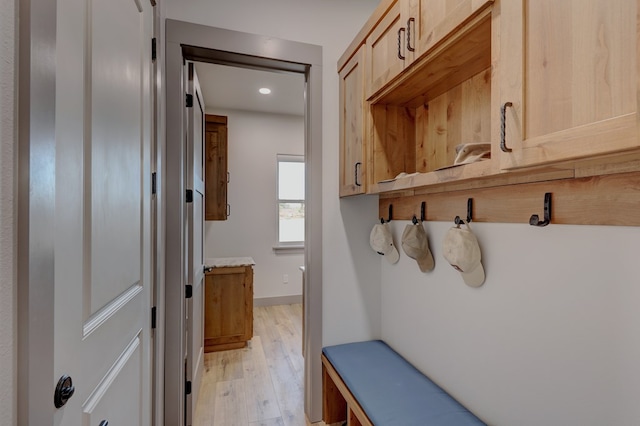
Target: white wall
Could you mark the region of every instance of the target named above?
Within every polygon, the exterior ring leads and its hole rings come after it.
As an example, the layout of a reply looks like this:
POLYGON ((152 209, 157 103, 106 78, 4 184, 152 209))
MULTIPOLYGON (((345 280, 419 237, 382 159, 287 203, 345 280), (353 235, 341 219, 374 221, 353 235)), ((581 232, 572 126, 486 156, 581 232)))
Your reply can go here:
MULTIPOLYGON (((302 251, 275 254, 273 248, 277 241, 276 173, 277 167, 277 154, 304 155, 304 116, 299 116, 261 113, 218 109, 206 113, 228 116, 228 169, 230 173, 230 181, 228 185, 228 197, 231 213, 227 221, 205 221, 205 254, 207 258, 220 257, 251 256, 256 263, 254 270, 254 299, 302 295, 302 273, 298 268, 304 264, 304 256, 302 251), (283 274, 288 274, 288 283, 283 283, 283 274)), ((299 90, 303 90, 302 79, 299 90)))
POLYGON ((15 53, 15 20, 16 4, 15 0, 0 0, 0 7, 0 383, 4 384, 0 389, 0 411, 3 425, 16 425, 15 410, 16 368, 16 347, 15 343, 16 333, 15 308, 15 265, 14 261, 15 245, 14 206, 14 149, 15 133, 14 129, 15 115, 15 83, 14 79, 15 53))
MULTIPOLYGON (((640 425, 640 369, 637 364, 640 359, 640 275, 637 268, 640 249, 640 227, 550 226, 537 229, 526 224, 471 224, 480 242, 486 275, 485 285, 476 289, 466 286, 457 272, 442 257, 441 242, 452 223, 431 222, 426 225, 436 264, 434 272, 421 273, 415 262, 402 253, 399 263, 392 266, 382 260, 382 336, 391 345, 488 423, 497 425, 640 425)), ((397 244, 408 220, 392 222, 397 244)))
POLYGON ((323 342, 327 344, 380 337, 380 267, 377 258, 369 253, 368 235, 377 214, 377 197, 363 196, 348 200, 338 200, 338 139, 339 133, 337 61, 377 5, 378 0, 253 0, 227 0, 214 2, 207 0, 169 0, 167 4, 167 18, 175 19, 228 29, 318 45, 323 49, 323 208, 323 342))

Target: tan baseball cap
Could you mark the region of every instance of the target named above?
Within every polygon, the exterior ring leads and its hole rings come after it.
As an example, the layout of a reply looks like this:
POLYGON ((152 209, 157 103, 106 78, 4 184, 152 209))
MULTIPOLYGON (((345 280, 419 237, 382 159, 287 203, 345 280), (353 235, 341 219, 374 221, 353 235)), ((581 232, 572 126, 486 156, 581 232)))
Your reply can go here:
POLYGON ((405 227, 402 237, 402 247, 405 253, 410 257, 416 260, 421 271, 424 272, 430 271, 434 269, 434 260, 431 252, 429 248, 426 231, 421 223, 410 224, 405 227))
POLYGON ((399 261, 399 253, 393 242, 393 239, 390 226, 387 222, 383 224, 375 224, 370 235, 370 244, 373 250, 379 254, 384 256, 392 265, 399 261))
POLYGON ((454 268, 460 272, 465 283, 472 287, 479 287, 484 283, 485 277, 485 272, 481 260, 481 253, 477 238, 472 232, 467 223, 466 228, 462 228, 458 225, 450 229, 445 236, 443 243, 443 254, 445 258, 454 268))

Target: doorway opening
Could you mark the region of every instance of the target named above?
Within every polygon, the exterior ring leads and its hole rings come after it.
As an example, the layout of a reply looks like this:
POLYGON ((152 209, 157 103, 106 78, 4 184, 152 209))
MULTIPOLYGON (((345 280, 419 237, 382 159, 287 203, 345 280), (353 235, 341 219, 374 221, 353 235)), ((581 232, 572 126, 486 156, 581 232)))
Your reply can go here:
POLYGON ((321 367, 319 358, 322 342, 322 204, 322 154, 321 109, 322 49, 317 46, 171 20, 167 20, 166 79, 167 110, 166 115, 166 200, 167 204, 166 227, 166 258, 165 319, 164 388, 165 422, 169 422, 185 411, 176 402, 181 400, 180 392, 184 391, 181 369, 175 366, 180 363, 180 348, 185 336, 183 303, 184 289, 171 279, 182 282, 184 260, 180 251, 184 241, 181 236, 182 217, 171 213, 172 205, 180 205, 184 195, 185 184, 180 171, 173 171, 182 160, 184 132, 183 113, 183 61, 231 65, 244 68, 267 70, 280 73, 291 73, 304 77, 304 151, 306 180, 305 187, 305 227, 304 266, 304 363, 304 413, 312 423, 321 419, 321 367))
POLYGON ((195 62, 194 66, 205 107, 205 132, 204 153, 206 173, 204 234, 206 265, 225 264, 249 258, 253 266, 251 309, 246 308, 246 279, 233 279, 232 270, 216 269, 206 280, 204 292, 204 332, 205 350, 199 389, 194 389, 192 426, 215 424, 249 424, 268 421, 286 425, 305 425, 304 404, 304 359, 302 355, 302 268, 304 264, 304 138, 304 104, 305 74, 243 67, 230 64, 195 62), (252 320, 252 335, 246 335, 246 323, 252 320))

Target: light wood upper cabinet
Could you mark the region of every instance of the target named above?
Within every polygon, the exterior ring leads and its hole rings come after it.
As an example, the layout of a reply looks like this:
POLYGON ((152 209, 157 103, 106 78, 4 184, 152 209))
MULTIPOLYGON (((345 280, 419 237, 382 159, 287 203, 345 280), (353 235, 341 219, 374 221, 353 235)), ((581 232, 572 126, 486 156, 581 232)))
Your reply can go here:
POLYGON ((455 30, 491 4, 494 0, 396 0, 391 6, 378 24, 374 27, 366 41, 367 53, 367 84, 366 95, 368 99, 397 76, 406 68, 451 34, 455 30))
POLYGON ((392 5, 378 24, 366 39, 366 59, 367 63, 366 72, 367 83, 366 88, 366 97, 368 98, 382 88, 402 71, 413 59, 413 52, 406 50, 407 32, 406 34, 407 14, 407 1, 397 0, 392 5))
POLYGON ((365 116, 366 102, 364 98, 364 46, 362 46, 342 68, 339 72, 340 80, 339 94, 340 98, 340 164, 339 193, 340 197, 365 193, 366 189, 366 164, 364 160, 365 150, 364 138, 365 134, 365 116))
POLYGON ((493 3, 493 0, 406 0, 409 4, 408 38, 411 45, 415 46, 418 57, 428 51, 466 21, 470 19, 489 5, 493 3))
POLYGON ((227 117, 207 114, 205 117, 205 220, 226 220, 229 212, 229 207, 227 201, 228 168, 227 157, 228 150, 227 139, 227 117))
POLYGON ((501 3, 501 70, 500 104, 511 103, 506 109, 506 146, 513 151, 500 154, 502 169, 511 169, 548 164, 618 152, 638 147, 639 99, 639 42, 638 1, 591 0, 587 1, 551 0, 510 0, 501 3))
POLYGON ((383 0, 340 60, 341 94, 341 196, 359 193, 388 193, 424 187, 464 189, 470 187, 505 185, 637 170, 640 151, 640 0, 390 0, 383 0), (490 143, 491 159, 452 167, 461 143, 490 143), (356 185, 355 163, 361 163, 361 186, 356 185), (359 78, 364 78, 363 103, 358 102, 359 78))
POLYGON ((370 160, 366 166, 369 177, 368 192, 380 192, 400 190, 415 186, 437 184, 486 176, 494 171, 489 161, 449 168, 454 164, 457 146, 468 143, 492 143, 492 127, 491 116, 494 73, 491 66, 492 22, 491 8, 485 8, 482 12, 475 15, 416 61, 396 80, 387 85, 369 100, 370 111, 368 148, 370 152, 370 160), (414 175, 393 180, 402 173, 414 175))

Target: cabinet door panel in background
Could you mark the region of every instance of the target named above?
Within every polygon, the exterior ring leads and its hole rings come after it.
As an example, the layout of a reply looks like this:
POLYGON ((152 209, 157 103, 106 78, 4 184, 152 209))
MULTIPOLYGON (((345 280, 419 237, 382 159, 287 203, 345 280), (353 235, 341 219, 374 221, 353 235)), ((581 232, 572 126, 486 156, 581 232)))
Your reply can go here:
POLYGON ((578 0, 525 0, 502 2, 501 35, 501 106, 510 101, 513 105, 506 108, 506 145, 514 151, 501 154, 501 168, 506 169, 545 164, 622 151, 638 147, 638 1, 578 0))
POLYGON ((205 129, 205 220, 226 220, 229 212, 228 209, 227 192, 228 176, 227 154, 228 150, 227 139, 227 117, 207 114, 205 117, 206 128, 205 129))

